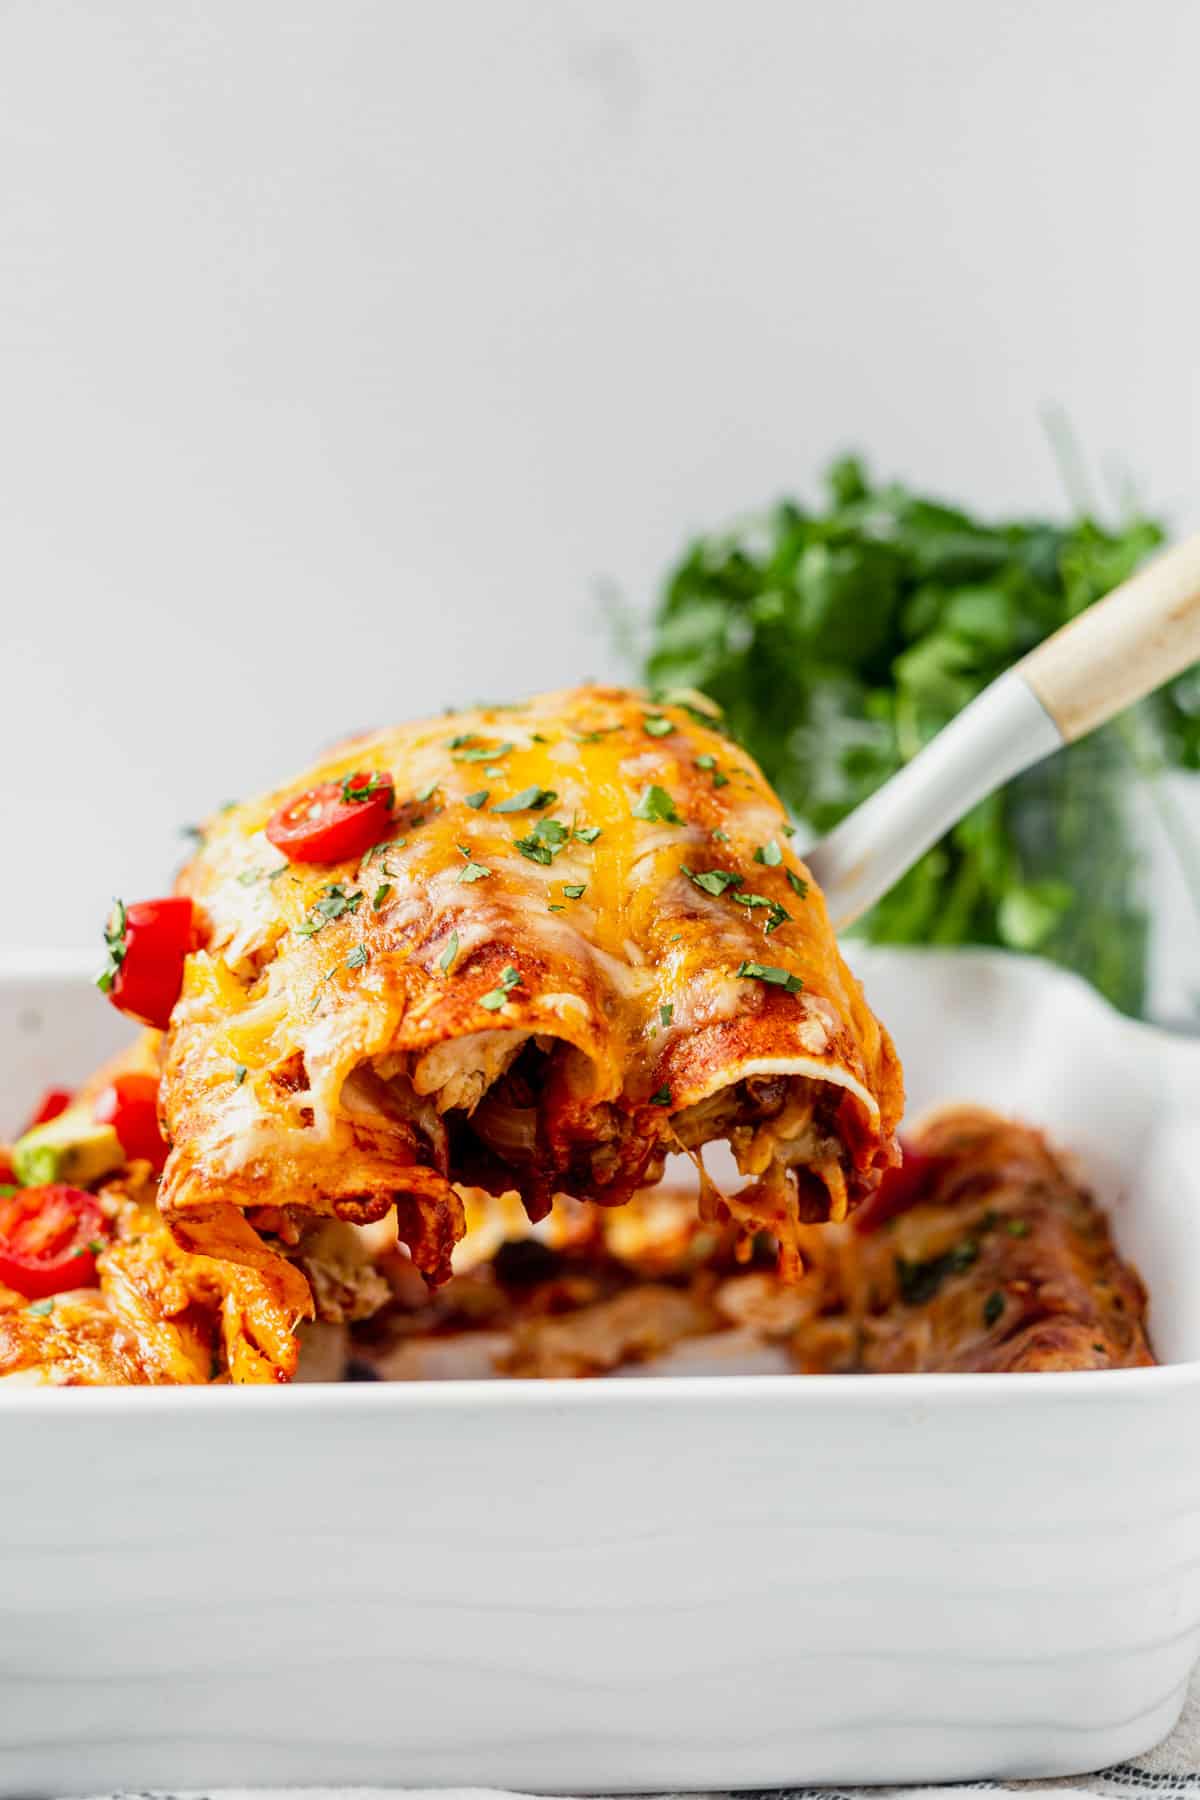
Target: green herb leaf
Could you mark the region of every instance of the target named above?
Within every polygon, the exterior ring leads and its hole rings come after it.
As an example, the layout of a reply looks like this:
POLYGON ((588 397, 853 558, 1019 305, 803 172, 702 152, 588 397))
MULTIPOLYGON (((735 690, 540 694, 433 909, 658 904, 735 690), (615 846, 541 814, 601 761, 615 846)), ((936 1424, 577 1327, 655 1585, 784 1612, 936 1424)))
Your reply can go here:
POLYGON ((773 985, 779 986, 794 994, 800 992, 804 984, 799 978, 780 967, 765 965, 752 961, 744 961, 738 967, 737 974, 740 978, 757 980, 773 985))
POLYGON ((757 848, 754 853, 754 858, 757 862, 774 868, 782 863, 782 853, 777 843, 772 840, 764 845, 757 848))
POLYGON ((985 1327, 990 1329, 999 1319, 1005 1309, 1006 1303, 1006 1298, 1002 1291, 996 1290, 988 1294, 983 1309, 983 1320, 985 1327))
POLYGON ((768 897, 754 893, 735 892, 729 897, 736 903, 751 909, 766 909, 769 915, 764 927, 767 936, 784 923, 790 921, 791 915, 776 901, 768 897))
POLYGON ((670 1086, 665 1084, 649 1098, 649 1105, 670 1106, 672 1102, 672 1095, 670 1086))
POLYGON ((540 810, 553 804, 557 798, 557 792, 534 785, 527 788, 501 802, 496 803, 491 809, 495 814, 507 814, 530 810, 540 810))
POLYGON ((509 741, 496 746, 479 746, 460 750, 454 759, 464 763, 485 762, 496 762, 514 749, 514 745, 509 741))
POLYGON ((331 884, 322 889, 322 896, 313 906, 302 923, 296 929, 299 936, 312 937, 331 922, 346 914, 355 912, 364 897, 361 890, 347 891, 341 884, 331 884))
POLYGON ((661 715, 647 715, 643 716, 643 730, 649 735, 655 738, 661 738, 674 733, 675 727, 671 720, 661 715))
POLYGON ((564 896, 570 899, 579 899, 583 897, 586 891, 586 884, 564 884, 563 890, 564 896))
POLYGON ((633 809, 633 816, 641 820, 679 824, 683 823, 676 809, 672 798, 666 790, 656 784, 651 784, 646 788, 633 809))
POLYGON ((113 907, 103 933, 106 955, 105 963, 95 978, 95 984, 104 994, 111 991, 113 981, 125 958, 126 952, 127 913, 125 905, 120 898, 114 898, 113 907))
POLYGON ((698 872, 685 865, 681 865, 681 872, 699 889, 714 897, 719 897, 731 888, 737 888, 742 885, 743 877, 735 872, 718 869, 698 872))
POLYGON ((255 884, 261 879, 263 872, 260 868, 255 867, 239 872, 236 879, 241 886, 248 887, 255 884))
POLYGON ((437 780, 433 780, 420 789, 414 796, 415 800, 419 803, 424 803, 431 799, 439 784, 437 780))
POLYGON ((1012 1217, 1007 1220, 1005 1227, 1007 1234, 1014 1238, 1024 1238, 1030 1234, 1030 1226, 1027 1219, 1020 1217, 1012 1217))
POLYGON ((341 782, 341 796, 344 803, 365 803, 380 791, 389 788, 390 784, 385 776, 373 771, 365 782, 356 783, 354 774, 349 775, 341 782))
POLYGON ((41 1318, 47 1317, 53 1313, 55 1304, 53 1296, 36 1301, 28 1306, 27 1311, 30 1316, 41 1318))
POLYGON ((372 910, 378 913, 393 890, 392 882, 384 882, 377 887, 372 898, 372 910))
POLYGON ((235 1087, 240 1087, 245 1081, 247 1074, 247 1065, 239 1064, 235 1066, 233 1078, 235 1087))
POLYGON ((485 866, 473 860, 469 847, 459 843, 456 847, 465 860, 465 866, 459 873, 457 879, 458 883, 472 883, 481 879, 488 878, 491 874, 491 870, 485 866))
POLYGON ((529 836, 514 841, 514 846, 522 855, 544 866, 549 866, 555 857, 567 844, 570 834, 567 828, 554 818, 545 818, 537 822, 529 836))
POLYGON ((445 973, 449 973, 457 957, 459 949, 459 939, 457 930, 453 929, 447 942, 438 960, 438 967, 445 973))
POLYGON ((574 837, 585 844, 593 844, 602 834, 602 829, 594 826, 577 826, 574 830, 574 837))
POLYGON ((484 789, 465 796, 465 804, 473 809, 478 810, 484 806, 489 796, 489 789, 484 789))
POLYGON ((809 890, 809 883, 789 868, 785 871, 787 881, 792 889, 801 899, 806 898, 809 890))
POLYGON ((369 954, 365 945, 361 943, 352 948, 346 960, 346 968, 350 970, 356 970, 365 966, 368 960, 369 954))
POLYGON ((665 1003, 660 1006, 659 1011, 660 1023, 665 1028, 670 1026, 673 1016, 673 1003, 665 1003))
POLYGON ((515 967, 509 965, 502 971, 498 986, 480 998, 480 1005, 489 1010, 497 1010, 504 1005, 512 990, 517 986, 522 984, 522 977, 515 967))
POLYGON ((910 1261, 902 1257, 895 1258, 896 1275, 901 1298, 906 1305, 914 1306, 924 1304, 936 1295, 947 1278, 971 1267, 978 1258, 979 1246, 976 1240, 967 1238, 940 1255, 920 1261, 910 1261))

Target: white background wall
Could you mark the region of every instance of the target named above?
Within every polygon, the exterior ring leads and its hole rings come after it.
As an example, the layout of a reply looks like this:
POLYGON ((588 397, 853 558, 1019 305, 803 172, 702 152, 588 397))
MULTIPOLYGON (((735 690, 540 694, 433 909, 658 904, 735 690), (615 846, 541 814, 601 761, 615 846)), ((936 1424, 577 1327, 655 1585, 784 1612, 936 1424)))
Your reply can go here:
POLYGON ((1038 408, 1057 400, 1091 451, 1116 458, 1177 524, 1200 523, 1200 359, 1197 354, 1200 7, 1189 0, 846 0, 701 4, 697 0, 177 1, 0 0, 0 845, 0 944, 89 942, 110 894, 157 890, 178 856, 178 824, 278 777, 347 728, 616 668, 595 597, 604 579, 642 603, 687 531, 808 480, 833 448, 860 443, 882 468, 996 509, 1059 504, 1038 408))

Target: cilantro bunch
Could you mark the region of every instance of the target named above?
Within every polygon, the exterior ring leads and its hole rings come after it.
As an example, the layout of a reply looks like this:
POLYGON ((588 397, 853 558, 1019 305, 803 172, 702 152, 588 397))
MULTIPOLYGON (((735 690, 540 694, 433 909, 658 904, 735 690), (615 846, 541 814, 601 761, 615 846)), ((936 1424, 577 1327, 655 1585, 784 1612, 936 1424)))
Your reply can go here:
MULTIPOLYGON (((819 835, 859 804, 1005 668, 1128 576, 1165 536, 1160 523, 1139 517, 1112 531, 1084 516, 1064 525, 1034 520, 990 524, 898 485, 874 486, 860 461, 846 457, 829 468, 825 503, 812 511, 791 500, 735 530, 695 540, 670 574, 654 617, 645 674, 655 687, 697 686, 724 706, 728 728, 753 753, 794 813, 819 835)), ((875 942, 944 945, 997 944, 1044 954, 1085 975, 1118 1005, 1135 1014, 1143 1003, 1148 925, 1136 828, 1136 782, 1167 766, 1200 768, 1200 671, 1193 670, 1135 711, 1020 777, 979 805, 909 872, 857 928, 875 942)))

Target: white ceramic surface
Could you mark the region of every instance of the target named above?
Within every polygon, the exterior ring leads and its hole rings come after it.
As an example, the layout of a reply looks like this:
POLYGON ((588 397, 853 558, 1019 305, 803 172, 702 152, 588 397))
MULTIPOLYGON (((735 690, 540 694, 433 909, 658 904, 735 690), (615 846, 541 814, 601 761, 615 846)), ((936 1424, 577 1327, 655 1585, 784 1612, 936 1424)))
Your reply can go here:
MULTIPOLYGON (((913 1780, 1078 1772, 1144 1750, 1174 1724, 1200 1637, 1200 1233, 1196 1186, 1199 1050, 1120 1021, 1075 980, 1014 957, 871 952, 857 961, 905 1056, 914 1105, 963 1096, 1017 1110, 1078 1150, 1151 1285, 1161 1369, 1066 1376, 680 1378, 669 1382, 444 1384, 280 1390, 18 1391, 0 1396, 0 1793, 27 1795, 125 1787, 340 1782, 500 1784, 562 1791, 913 1780)), ((0 1089, 15 1114, 44 1079, 82 1074, 111 1026, 79 981, 10 969, 0 982, 0 1089)))

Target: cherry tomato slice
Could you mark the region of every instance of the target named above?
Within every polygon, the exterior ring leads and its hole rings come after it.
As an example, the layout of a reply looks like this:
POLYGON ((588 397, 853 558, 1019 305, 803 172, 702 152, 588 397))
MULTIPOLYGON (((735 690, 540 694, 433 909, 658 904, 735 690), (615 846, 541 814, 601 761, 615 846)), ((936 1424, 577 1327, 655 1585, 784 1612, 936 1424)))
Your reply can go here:
POLYGON ((161 1171, 166 1159, 168 1147, 159 1128, 157 1106, 159 1084, 157 1078, 150 1073, 128 1072, 117 1076, 97 1097, 93 1106, 93 1117, 96 1122, 113 1126, 127 1159, 143 1159, 149 1161, 156 1171, 161 1171))
POLYGON ((866 1198, 853 1214, 854 1225, 861 1232, 871 1232, 914 1205, 924 1196, 932 1173, 940 1164, 941 1158, 925 1154, 905 1145, 901 1141, 903 1157, 901 1164, 886 1170, 876 1190, 866 1198))
POLYGON ((126 908, 119 901, 104 935, 110 959, 97 982, 118 1009, 148 1025, 165 1030, 182 985, 185 957, 195 945, 194 907, 190 898, 173 896, 132 903, 126 908))
POLYGON ((96 1285, 96 1245, 103 1241, 104 1221, 98 1202, 83 1190, 59 1184, 19 1189, 0 1199, 0 1281, 33 1301, 70 1289, 96 1285))
POLYGON ((318 784, 277 810, 265 827, 267 839, 291 861, 326 864, 358 858, 385 836, 390 827, 395 798, 393 777, 387 772, 354 773, 341 780, 318 784))
POLYGON ((25 1127, 26 1131, 51 1120, 64 1112, 71 1102, 73 1096, 71 1090, 59 1087, 51 1087, 45 1091, 36 1109, 29 1118, 25 1127))

